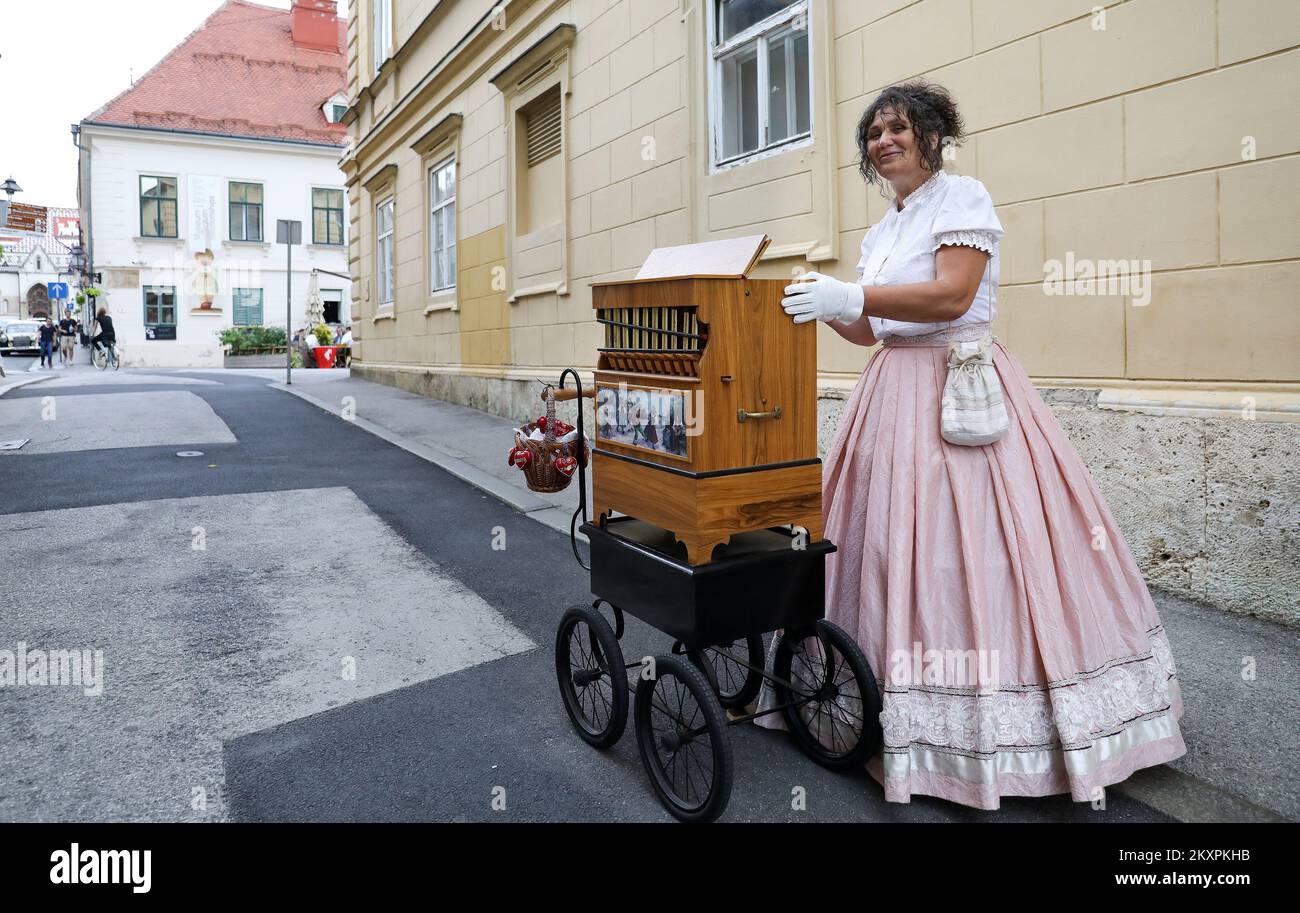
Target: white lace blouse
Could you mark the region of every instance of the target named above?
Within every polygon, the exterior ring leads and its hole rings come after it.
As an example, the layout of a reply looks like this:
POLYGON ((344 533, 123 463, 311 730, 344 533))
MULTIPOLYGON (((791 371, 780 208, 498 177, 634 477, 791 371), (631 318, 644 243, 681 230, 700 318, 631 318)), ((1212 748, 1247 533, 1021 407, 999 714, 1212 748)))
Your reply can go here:
MULTIPOLYGON (((1004 233, 984 184, 971 177, 951 175, 941 169, 905 198, 901 212, 893 202, 884 218, 870 228, 863 239, 858 267, 860 283, 868 286, 906 284, 935 280, 935 253, 943 245, 963 245, 977 248, 991 254, 981 285, 971 306, 959 319, 950 322, 914 323, 868 316, 877 340, 890 335, 911 336, 977 323, 990 323, 996 315, 996 295, 999 278, 998 242, 1004 233)), ((870 308, 871 294, 869 288, 865 297, 870 308)))

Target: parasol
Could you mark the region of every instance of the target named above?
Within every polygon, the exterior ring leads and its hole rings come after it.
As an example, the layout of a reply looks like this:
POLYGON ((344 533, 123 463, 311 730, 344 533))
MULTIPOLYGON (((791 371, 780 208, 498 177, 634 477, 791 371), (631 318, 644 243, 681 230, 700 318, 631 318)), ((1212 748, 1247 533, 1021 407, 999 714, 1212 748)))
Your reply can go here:
POLYGON ((319 290, 319 283, 317 273, 313 270, 310 276, 309 286, 306 303, 305 319, 309 331, 324 322, 324 309, 319 290))

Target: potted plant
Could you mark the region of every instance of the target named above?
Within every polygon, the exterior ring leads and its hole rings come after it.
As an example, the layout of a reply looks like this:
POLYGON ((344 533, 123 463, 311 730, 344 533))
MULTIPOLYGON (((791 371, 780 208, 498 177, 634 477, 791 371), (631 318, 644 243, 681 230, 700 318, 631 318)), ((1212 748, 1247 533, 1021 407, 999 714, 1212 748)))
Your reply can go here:
POLYGON ((321 323, 311 330, 317 340, 318 344, 312 351, 318 368, 330 368, 334 367, 337 354, 337 347, 333 345, 333 333, 327 324, 321 323))

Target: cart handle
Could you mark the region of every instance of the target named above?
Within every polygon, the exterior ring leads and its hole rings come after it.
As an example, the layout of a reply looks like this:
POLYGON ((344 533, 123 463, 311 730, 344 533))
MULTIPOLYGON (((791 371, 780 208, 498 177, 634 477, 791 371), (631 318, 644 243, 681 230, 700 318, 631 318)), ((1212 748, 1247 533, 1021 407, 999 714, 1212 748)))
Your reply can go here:
MULTIPOLYGON (((590 566, 584 564, 578 551, 576 540, 576 523, 579 516, 587 523, 586 506, 586 460, 581 457, 585 454, 586 442, 582 408, 579 404, 576 421, 579 442, 577 466, 579 475, 579 505, 571 518, 570 527, 571 546, 576 562, 585 570, 590 571, 590 566)), ((580 378, 574 368, 567 368, 561 373, 559 388, 554 390, 554 397, 557 401, 594 396, 594 389, 584 392, 580 378), (565 376, 572 375, 574 388, 564 389, 565 376)), ((542 398, 546 399, 546 390, 542 391, 542 398)))
MULTIPOLYGON (((594 389, 590 389, 583 390, 579 385, 578 389, 566 389, 562 388, 554 390, 554 399, 557 401, 565 401, 582 397, 590 398, 594 398, 595 393, 594 389)), ((545 389, 539 394, 542 401, 547 398, 545 389)), ((563 383, 563 377, 560 382, 563 383)))

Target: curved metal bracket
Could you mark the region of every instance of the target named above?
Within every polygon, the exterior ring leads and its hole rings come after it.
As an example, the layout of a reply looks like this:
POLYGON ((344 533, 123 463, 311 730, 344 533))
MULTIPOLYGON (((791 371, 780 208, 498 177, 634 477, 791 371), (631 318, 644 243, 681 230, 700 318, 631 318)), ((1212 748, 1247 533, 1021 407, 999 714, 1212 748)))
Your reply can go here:
POLYGON ((582 403, 582 383, 575 369, 567 367, 560 375, 559 389, 565 389, 565 377, 571 374, 576 390, 577 417, 576 422, 580 445, 578 449, 577 465, 579 478, 579 505, 571 518, 570 527, 571 546, 576 562, 585 570, 590 571, 590 566, 584 564, 577 549, 576 536, 577 517, 581 516, 584 523, 588 521, 586 510, 586 484, 587 452, 582 403))

